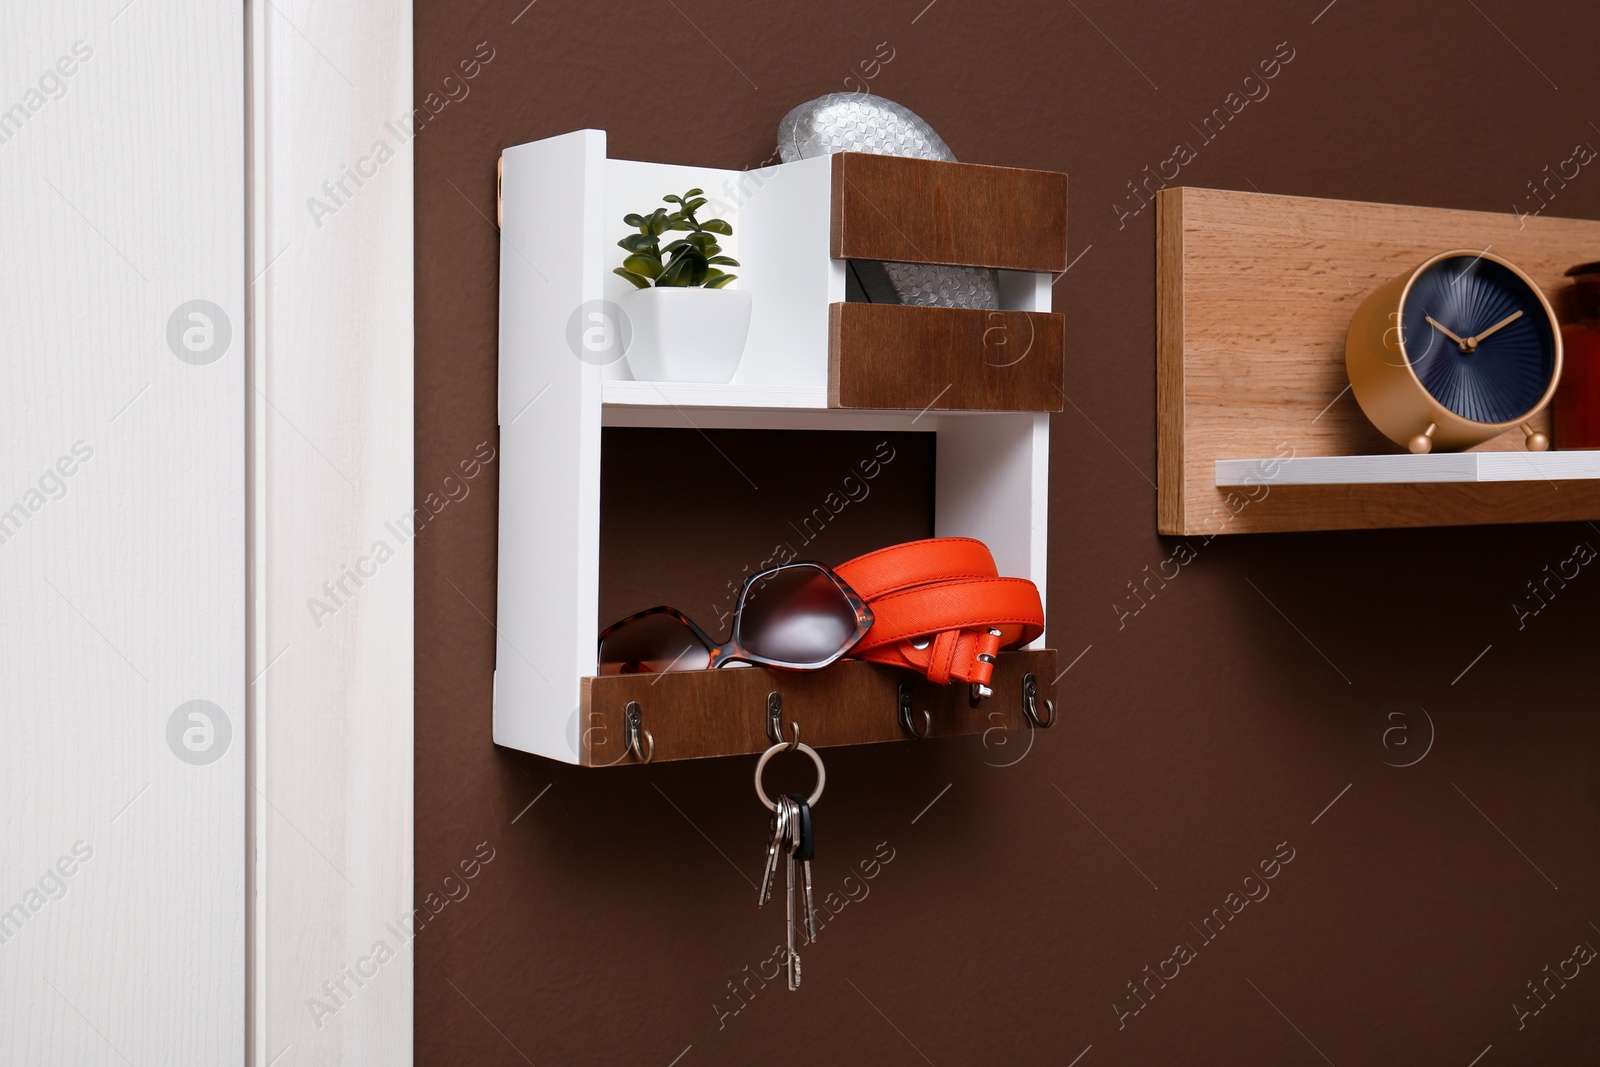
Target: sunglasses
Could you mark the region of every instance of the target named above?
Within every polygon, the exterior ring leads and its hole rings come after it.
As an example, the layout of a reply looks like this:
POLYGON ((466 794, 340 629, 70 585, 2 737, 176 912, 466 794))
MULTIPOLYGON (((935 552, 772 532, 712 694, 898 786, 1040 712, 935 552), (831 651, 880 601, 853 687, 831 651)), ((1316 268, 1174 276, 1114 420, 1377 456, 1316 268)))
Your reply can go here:
POLYGON ((751 576, 741 585, 729 641, 719 644, 684 614, 668 606, 651 608, 614 623, 600 635, 598 653, 599 675, 650 673, 712 669, 740 663, 809 671, 827 666, 848 652, 872 626, 874 616, 864 600, 827 566, 810 561, 785 564, 751 576))

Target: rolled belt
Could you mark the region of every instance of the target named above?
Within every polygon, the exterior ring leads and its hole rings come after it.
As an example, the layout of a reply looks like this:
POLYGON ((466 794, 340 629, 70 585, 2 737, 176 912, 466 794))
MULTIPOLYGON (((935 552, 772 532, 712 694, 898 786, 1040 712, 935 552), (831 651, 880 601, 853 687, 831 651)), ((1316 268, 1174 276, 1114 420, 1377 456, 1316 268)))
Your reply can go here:
POLYGON ((994 659, 1000 650, 1025 646, 1043 633, 1043 608, 1037 587, 1028 579, 1000 577, 989 549, 980 541, 968 538, 935 538, 896 545, 861 556, 833 568, 868 604, 874 615, 873 626, 848 655, 853 658, 909 668, 942 685, 953 681, 988 686, 992 678, 994 659))

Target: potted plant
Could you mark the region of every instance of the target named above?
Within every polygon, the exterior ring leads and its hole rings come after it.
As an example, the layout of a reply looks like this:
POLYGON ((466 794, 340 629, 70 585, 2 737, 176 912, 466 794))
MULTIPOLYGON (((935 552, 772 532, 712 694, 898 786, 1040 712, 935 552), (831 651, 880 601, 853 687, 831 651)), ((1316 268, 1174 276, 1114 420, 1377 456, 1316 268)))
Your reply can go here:
POLYGON ((716 238, 733 234, 731 224, 721 219, 697 220, 696 213, 708 202, 697 187, 680 196, 669 194, 662 199, 674 209, 659 207, 647 216, 631 213, 622 220, 638 230, 617 243, 629 254, 614 272, 636 287, 625 306, 632 326, 632 341, 625 354, 636 380, 727 383, 733 376, 744 348, 751 315, 750 293, 726 288, 736 277, 720 268, 740 264, 724 253, 716 238), (685 234, 662 245, 663 237, 674 232, 685 234))

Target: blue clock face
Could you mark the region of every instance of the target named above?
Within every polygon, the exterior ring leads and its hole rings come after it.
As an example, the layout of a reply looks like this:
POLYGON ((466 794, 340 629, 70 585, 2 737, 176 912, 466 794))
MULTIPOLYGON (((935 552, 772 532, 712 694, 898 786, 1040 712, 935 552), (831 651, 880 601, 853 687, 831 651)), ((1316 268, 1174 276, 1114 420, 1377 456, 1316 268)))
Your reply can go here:
POLYGON ((1504 423, 1521 419, 1543 399, 1555 371, 1556 336, 1544 303, 1535 290, 1507 265, 1482 255, 1460 255, 1438 260, 1414 279, 1401 310, 1402 337, 1407 358, 1423 387, 1446 408, 1465 419, 1483 423, 1504 423))

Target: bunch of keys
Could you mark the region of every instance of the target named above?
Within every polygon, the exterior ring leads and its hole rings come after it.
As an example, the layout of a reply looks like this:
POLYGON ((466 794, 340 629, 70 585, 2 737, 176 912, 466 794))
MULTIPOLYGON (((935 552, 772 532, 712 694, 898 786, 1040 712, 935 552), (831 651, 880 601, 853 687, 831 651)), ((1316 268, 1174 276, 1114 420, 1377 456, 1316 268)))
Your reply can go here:
POLYGON ((797 990, 801 981, 801 959, 796 949, 795 884, 795 866, 798 861, 802 869, 805 916, 805 944, 815 941, 815 920, 810 863, 815 854, 811 809, 823 792, 825 771, 819 756, 810 746, 796 741, 776 744, 764 753, 758 762, 755 775, 756 792, 764 805, 774 812, 766 862, 759 891, 758 906, 765 905, 771 894, 771 886, 781 854, 786 865, 787 893, 787 952, 788 986, 791 991, 797 990), (800 794, 780 795, 775 802, 763 791, 761 776, 767 762, 776 753, 792 749, 800 751, 812 758, 818 773, 817 785, 809 797, 800 794))

